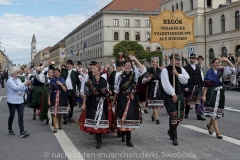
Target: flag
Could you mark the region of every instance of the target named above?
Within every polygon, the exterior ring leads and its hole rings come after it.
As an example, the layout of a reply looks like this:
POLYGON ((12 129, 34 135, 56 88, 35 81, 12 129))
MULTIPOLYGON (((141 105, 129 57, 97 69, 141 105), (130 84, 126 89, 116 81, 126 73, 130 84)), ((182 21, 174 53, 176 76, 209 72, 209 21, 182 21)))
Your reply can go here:
POLYGON ((79 54, 79 50, 77 53, 77 57, 79 54))
POLYGON ((84 41, 83 53, 84 51, 85 53, 85 49, 87 46, 86 41, 84 41))
POLYGON ((71 48, 71 53, 73 56, 73 50, 71 48))

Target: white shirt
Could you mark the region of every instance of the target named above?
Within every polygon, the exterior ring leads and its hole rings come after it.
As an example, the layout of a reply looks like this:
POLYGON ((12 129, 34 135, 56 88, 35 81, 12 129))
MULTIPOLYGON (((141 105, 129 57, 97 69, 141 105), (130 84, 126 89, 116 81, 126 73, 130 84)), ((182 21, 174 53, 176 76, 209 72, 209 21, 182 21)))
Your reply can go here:
POLYGON ((70 75, 71 75, 72 70, 68 70, 68 76, 66 80, 66 84, 67 90, 72 90, 73 88, 71 79, 70 75))
POLYGON ((39 73, 41 74, 36 74, 36 79, 42 83, 45 83, 45 78, 43 73, 39 73))
MULTIPOLYGON (((175 90, 171 84, 169 80, 168 70, 165 67, 163 70, 162 68, 161 77, 161 82, 164 90, 167 94, 172 96, 175 95, 175 90)), ((187 84, 188 82, 189 77, 190 79, 189 75, 184 68, 181 67, 182 73, 183 74, 179 74, 178 79, 179 80, 181 84, 187 84)))
MULTIPOLYGON (((135 77, 134 76, 134 80, 137 84, 138 81, 138 78, 144 74, 147 70, 145 66, 144 65, 144 69, 142 71, 140 68, 134 67, 135 77)), ((115 93, 119 93, 120 89, 119 86, 120 88, 120 84, 122 80, 121 76, 119 75, 117 79, 117 82, 114 86, 114 91, 115 93)))
POLYGON ((194 64, 190 64, 193 69, 196 70, 196 65, 194 64))

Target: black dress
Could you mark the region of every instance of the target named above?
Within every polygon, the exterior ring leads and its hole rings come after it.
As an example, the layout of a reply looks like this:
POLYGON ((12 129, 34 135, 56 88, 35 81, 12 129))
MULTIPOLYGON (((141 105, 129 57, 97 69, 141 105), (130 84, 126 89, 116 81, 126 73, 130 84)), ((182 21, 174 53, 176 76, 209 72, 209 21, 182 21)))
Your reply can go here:
POLYGON ((152 67, 147 71, 146 77, 147 79, 150 75, 152 77, 150 81, 148 82, 147 83, 148 87, 147 88, 147 100, 157 100, 156 101, 157 105, 152 104, 151 106, 147 101, 147 105, 145 105, 149 108, 155 109, 162 108, 163 106, 163 102, 161 106, 159 102, 163 100, 163 90, 160 78, 161 71, 162 70, 158 68, 157 67, 155 71, 152 67))
POLYGON ((109 107, 110 103, 109 94, 107 86, 107 81, 103 78, 101 77, 98 83, 96 82, 95 77, 91 76, 91 78, 85 83, 84 90, 86 97, 87 95, 86 108, 86 117, 84 125, 84 130, 85 132, 98 133, 108 133, 110 128, 113 124, 112 125, 113 116, 111 107, 109 107))

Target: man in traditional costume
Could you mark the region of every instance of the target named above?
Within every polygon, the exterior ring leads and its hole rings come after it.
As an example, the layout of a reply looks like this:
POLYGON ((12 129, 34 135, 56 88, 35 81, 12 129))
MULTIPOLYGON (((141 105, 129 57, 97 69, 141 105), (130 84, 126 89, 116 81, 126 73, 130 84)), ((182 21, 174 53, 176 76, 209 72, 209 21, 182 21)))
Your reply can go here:
POLYGON ((202 105, 198 105, 201 103, 202 96, 203 82, 203 78, 204 78, 201 70, 199 66, 195 64, 196 59, 196 54, 190 54, 190 64, 189 64, 183 68, 186 70, 190 77, 188 80, 188 82, 185 87, 185 92, 187 92, 186 100, 185 117, 187 119, 188 119, 189 109, 190 109, 190 105, 195 105, 195 109, 197 114, 197 120, 206 120, 202 116, 204 112, 202 105))
POLYGON ((173 145, 177 145, 179 144, 177 140, 177 127, 180 121, 181 122, 182 122, 184 113, 184 103, 183 99, 184 85, 188 83, 189 76, 185 69, 181 67, 179 67, 180 63, 180 59, 181 59, 179 54, 175 54, 173 58, 173 55, 173 53, 170 57, 170 65, 163 69, 161 73, 161 83, 165 85, 163 85, 164 92, 165 90, 163 97, 165 106, 168 113, 170 117, 169 118, 169 125, 170 129, 168 131, 168 135, 169 135, 173 145), (174 57, 175 59, 175 70, 173 67, 173 59, 174 57), (175 77, 175 88, 172 86, 174 86, 173 81, 173 77, 175 77))
POLYGON ((73 108, 76 101, 77 90, 77 88, 79 92, 80 91, 81 85, 81 83, 78 77, 78 76, 77 72, 73 70, 73 68, 74 64, 72 60, 67 60, 66 64, 66 68, 68 69, 63 69, 61 70, 61 74, 64 79, 66 82, 67 91, 69 103, 70 105, 70 112, 68 116, 65 115, 64 118, 64 124, 67 124, 68 121, 73 122, 75 121, 72 119, 73 113, 73 108))

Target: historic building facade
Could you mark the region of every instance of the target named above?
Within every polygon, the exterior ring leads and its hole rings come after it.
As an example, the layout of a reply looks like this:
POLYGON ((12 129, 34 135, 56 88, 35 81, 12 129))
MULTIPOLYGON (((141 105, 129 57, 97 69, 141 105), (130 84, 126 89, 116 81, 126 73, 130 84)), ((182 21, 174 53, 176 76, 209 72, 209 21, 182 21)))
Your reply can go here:
POLYGON ((112 56, 114 45, 121 41, 126 40, 136 41, 144 47, 148 52, 157 50, 161 50, 160 45, 156 43, 150 44, 149 39, 150 41, 151 29, 149 15, 158 15, 160 12, 160 6, 158 6, 159 0, 150 0, 152 1, 144 0, 114 0, 83 23, 65 37, 66 50, 67 54, 66 59, 72 59, 76 63, 78 61, 82 61, 84 67, 88 66, 89 62, 93 60, 98 62, 101 65, 110 63, 109 61, 112 56))
MULTIPOLYGON (((182 49, 175 51, 180 53, 182 52, 187 54, 190 51, 194 51, 197 55, 201 55, 205 58, 205 62, 208 66, 214 57, 226 56, 230 53, 235 56, 240 56, 240 44, 239 40, 240 30, 240 22, 239 18, 240 4, 237 0, 184 0, 165 0, 160 3, 162 9, 167 9, 173 11, 177 10, 181 10, 186 13, 186 15, 195 17, 194 29, 195 35, 196 43, 189 43, 182 49)), ((167 50, 162 53, 169 55, 172 53, 172 50, 167 50)))
POLYGON ((65 64, 66 60, 65 62, 66 51, 65 53, 66 47, 66 46, 64 42, 64 40, 63 40, 59 42, 52 47, 49 51, 49 53, 51 61, 54 61, 56 65, 60 65, 65 64))

